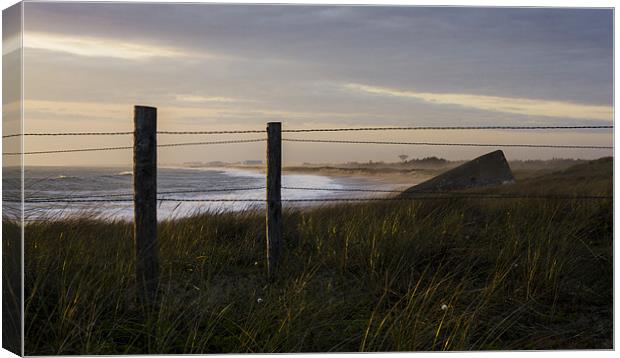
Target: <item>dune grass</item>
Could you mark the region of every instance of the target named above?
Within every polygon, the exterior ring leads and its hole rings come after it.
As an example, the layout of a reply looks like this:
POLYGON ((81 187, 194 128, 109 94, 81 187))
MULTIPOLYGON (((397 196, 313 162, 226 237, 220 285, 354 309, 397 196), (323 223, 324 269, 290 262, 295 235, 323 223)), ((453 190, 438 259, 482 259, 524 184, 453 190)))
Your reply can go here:
MULTIPOLYGON (((372 203, 327 206, 284 212, 284 255, 277 280, 269 285, 265 279, 264 216, 259 212, 206 214, 159 224, 161 275, 158 304, 147 308, 136 305, 131 223, 81 219, 34 223, 26 225, 25 304, 26 355, 66 354, 381 351, 612 348, 613 257, 612 200, 503 200, 457 199, 436 201, 372 203)), ((547 185, 598 195, 611 193, 611 160, 583 168, 527 180, 510 190, 541 190, 547 185)))

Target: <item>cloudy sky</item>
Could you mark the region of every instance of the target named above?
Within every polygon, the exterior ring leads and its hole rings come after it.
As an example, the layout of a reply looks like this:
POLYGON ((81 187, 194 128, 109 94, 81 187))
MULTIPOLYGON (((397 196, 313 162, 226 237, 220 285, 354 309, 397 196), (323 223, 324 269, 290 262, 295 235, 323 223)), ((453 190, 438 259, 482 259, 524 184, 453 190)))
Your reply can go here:
MULTIPOLYGON (((159 107, 159 130, 263 129, 268 121, 282 121, 285 128, 372 126, 475 125, 605 125, 613 123, 613 11, 602 9, 363 7, 216 5, 202 4, 26 3, 24 16, 25 132, 68 131, 132 131, 132 108, 135 103, 159 107)), ((611 131, 565 131, 560 133, 506 132, 376 132, 332 135, 317 133, 287 136, 301 138, 498 143, 532 143, 612 145, 611 131)), ((395 160, 401 152, 416 158, 433 155, 454 159, 469 159, 490 149, 469 148, 287 143, 284 150, 284 163, 395 160)), ((264 144, 161 149, 159 161, 164 164, 192 161, 263 159, 264 144)), ((123 164, 130 164, 131 151, 28 157, 27 164, 123 164)), ((131 137, 82 138, 27 138, 26 151, 131 144, 131 137)), ((567 157, 593 158, 611 154, 609 150, 505 149, 508 159, 567 157)), ((202 137, 160 136, 159 143, 258 137, 262 135, 202 137)))

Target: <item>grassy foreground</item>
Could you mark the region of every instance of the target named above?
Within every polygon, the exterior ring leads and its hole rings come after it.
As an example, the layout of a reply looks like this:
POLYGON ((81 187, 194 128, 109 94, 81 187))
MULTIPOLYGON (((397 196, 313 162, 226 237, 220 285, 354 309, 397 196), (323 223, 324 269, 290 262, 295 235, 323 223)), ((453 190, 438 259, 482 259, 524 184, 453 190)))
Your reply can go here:
MULTIPOLYGON (((161 223, 159 230, 161 269, 160 305, 147 311, 134 304, 132 226, 128 223, 79 219, 26 225, 25 310, 26 355, 62 354, 378 351, 612 348, 613 256, 612 201, 518 199, 504 200, 459 199, 417 202, 398 202, 337 205, 284 213, 285 247, 279 280, 267 286, 264 275, 264 220, 262 212, 214 214, 161 223)), ((604 159, 557 173, 529 179, 503 191, 539 193, 551 191, 599 195, 612 194, 612 160, 604 159)))

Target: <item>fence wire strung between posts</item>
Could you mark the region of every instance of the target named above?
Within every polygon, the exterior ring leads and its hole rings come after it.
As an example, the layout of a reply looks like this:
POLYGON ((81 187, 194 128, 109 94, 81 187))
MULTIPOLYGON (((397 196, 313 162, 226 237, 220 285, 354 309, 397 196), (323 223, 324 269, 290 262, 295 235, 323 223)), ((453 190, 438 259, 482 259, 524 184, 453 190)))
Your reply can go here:
MULTIPOLYGON (((473 193, 471 194, 463 193, 456 195, 450 192, 444 193, 434 193, 435 195, 421 195, 417 194, 409 197, 367 197, 345 198, 311 198, 289 199, 281 199, 280 202, 360 202, 383 201, 405 201, 428 200, 481 199, 533 199, 556 200, 611 200, 614 196, 594 196, 572 195, 541 195, 519 194, 499 194, 473 193)), ((80 203, 103 202, 133 202, 133 199, 96 199, 64 198, 51 198, 49 199, 25 199, 24 203, 34 204, 41 203, 80 203)), ((266 199, 244 199, 212 198, 199 199, 177 198, 157 198, 156 200, 162 202, 256 202, 265 203, 266 199)), ((21 203, 21 200, 6 200, 4 202, 21 203)))
MULTIPOLYGON (((597 126, 428 126, 406 127, 374 127, 340 128, 292 129, 281 130, 282 133, 336 132, 385 131, 432 130, 561 130, 594 129, 612 129, 614 126, 604 125, 597 126)), ((282 141, 293 142, 318 143, 355 144, 400 145, 435 146, 487 147, 549 148, 576 149, 613 149, 613 146, 573 145, 533 144, 489 143, 455 143, 384 141, 339 140, 321 139, 282 138, 282 141)), ((8 156, 64 153, 121 150, 133 149, 133 146, 111 146, 109 147, 64 149, 43 151, 17 152, 7 152, 2 154, 8 156)), ((157 131, 157 135, 207 135, 265 133, 265 130, 224 130, 220 131, 157 131)), ((254 138, 256 139, 211 141, 159 144, 159 148, 174 147, 245 143, 262 142, 268 140, 265 138, 254 138)), ((22 136, 104 136, 131 135, 135 132, 125 131, 119 132, 86 132, 26 133, 22 136)), ((22 134, 3 135, 3 138, 18 137, 22 134)))
MULTIPOLYGON (((6 156, 55 154, 78 152, 109 151, 134 149, 134 190, 130 193, 91 194, 56 197, 37 196, 24 200, 28 204, 60 203, 134 202, 134 232, 136 244, 136 274, 139 296, 146 301, 153 301, 158 277, 158 268, 156 228, 157 202, 247 202, 264 203, 266 207, 267 275, 271 281, 275 273, 280 255, 282 226, 281 202, 377 202, 431 200, 488 199, 516 200, 521 199, 562 200, 612 200, 613 196, 553 194, 446 192, 420 191, 413 193, 404 193, 400 190, 387 190, 368 188, 287 187, 281 185, 281 142, 314 143, 392 145, 529 148, 588 149, 596 150, 613 149, 613 146, 582 145, 565 144, 481 143, 426 142, 350 140, 337 140, 317 138, 282 138, 281 133, 390 131, 494 130, 507 131, 541 131, 613 129, 612 125, 544 126, 406 126, 339 128, 282 129, 279 122, 268 123, 267 130, 160 131, 156 131, 157 113, 154 107, 134 106, 134 131, 102 132, 70 132, 13 134, 3 135, 3 139, 20 137, 89 136, 134 136, 134 146, 114 146, 87 148, 75 148, 2 153, 6 156), (156 191, 156 164, 157 148, 252 143, 267 142, 267 185, 258 187, 156 191), (221 135, 226 134, 265 134, 266 138, 220 140, 156 144, 158 135, 221 135), (344 192, 374 194, 399 194, 396 196, 336 197, 287 199, 281 197, 281 189, 286 190, 344 192), (186 194, 202 194, 253 190, 265 190, 266 198, 201 198, 163 197, 163 195, 186 194)), ((8 202, 22 202, 19 200, 4 200, 8 202)))
MULTIPOLYGON (((486 130, 572 130, 595 129, 613 129, 613 125, 577 125, 575 126, 400 126, 378 127, 335 128, 281 129, 281 133, 344 132, 380 131, 486 130)), ((436 196, 430 197, 415 196, 396 198, 392 197, 382 198, 333 198, 281 199, 285 202, 325 202, 348 201, 395 201, 461 198, 519 199, 520 198, 593 200, 600 199, 612 199, 606 196, 537 195, 511 194, 461 193, 449 192, 451 194, 436 192, 436 196)), ((446 146, 483 147, 559 148, 564 149, 613 149, 613 146, 575 145, 475 143, 378 141, 282 138, 285 142, 314 143, 397 145, 446 146)), ((93 200, 89 198, 130 197, 134 193, 113 193, 109 194, 98 194, 52 198, 30 198, 24 202, 30 203, 75 202, 94 202, 99 201, 130 202, 134 199, 125 199, 93 200)), ((134 135, 135 131, 120 131, 116 132, 65 132, 10 134, 1 136, 6 139, 22 136, 42 137, 47 136, 111 136, 134 135)), ((135 146, 111 146, 109 147, 65 149, 56 150, 2 153, 8 156, 101 151, 124 150, 133 149, 135 146)), ((166 144, 158 144, 157 148, 266 142, 267 138, 172 143, 166 144)), ((209 135, 266 133, 266 130, 214 130, 210 131, 156 131, 157 135, 209 135)), ((402 193, 402 190, 387 190, 360 188, 320 188, 298 187, 281 187, 285 189, 340 192, 402 193)), ((183 190, 158 192, 158 194, 202 193, 244 191, 265 189, 265 187, 248 187, 242 188, 183 190)), ((216 199, 160 198, 157 201, 202 202, 263 202, 263 199, 216 199)))
MULTIPOLYGON (((280 199, 284 202, 326 202, 369 201, 404 201, 442 199, 517 199, 584 200, 611 200, 613 196, 577 195, 538 195, 515 193, 498 193, 443 191, 422 190, 409 194, 405 193, 401 190, 374 189, 362 188, 335 188, 313 187, 292 187, 282 186, 281 189, 288 190, 343 192, 357 192, 381 194, 389 193, 401 194, 401 197, 365 197, 343 198, 318 198, 280 199)), ((24 203, 70 203, 107 202, 133 202, 132 193, 125 193, 96 194, 84 195, 75 195, 59 197, 33 197, 24 199, 24 203), (116 199, 104 199, 114 197, 116 199)), ((213 189, 200 189, 165 191, 159 191, 157 195, 183 194, 187 193, 204 194, 218 192, 228 192, 262 190, 266 189, 265 185, 258 187, 227 188, 213 189)), ((265 199, 253 199, 207 198, 201 199, 179 198, 165 198, 157 198, 157 201, 196 202, 265 202, 265 199)), ((21 200, 4 200, 8 202, 21 202, 21 200)))
MULTIPOLYGON (((577 129, 613 129, 612 125, 584 126, 582 126, 425 126, 385 127, 368 127, 346 128, 321 128, 299 129, 284 129, 280 131, 284 133, 321 132, 371 131, 388 131, 411 130, 539 130, 562 129, 574 130, 577 129)), ((157 134, 182 135, 204 135, 261 133, 265 133, 265 130, 223 130, 219 131, 157 131, 157 134)), ((119 132, 66 132, 44 133, 25 133, 23 136, 93 136, 101 135, 105 136, 116 135, 133 135, 134 131, 121 131, 119 132)), ((7 135, 3 135, 3 138, 9 138, 22 136, 21 134, 11 134, 7 135)))
MULTIPOLYGON (((73 149, 68 149, 44 151, 34 151, 21 153, 17 152, 13 152, 3 153, 3 155, 21 155, 50 154, 59 153, 82 152, 104 151, 133 149, 133 146, 118 146, 114 147, 87 148, 73 149)), ((259 137, 259 139, 233 140, 215 141, 193 142, 162 144, 157 145, 157 147, 162 148, 170 147, 193 146, 209 145, 228 144, 245 143, 262 142, 267 140, 259 137)))

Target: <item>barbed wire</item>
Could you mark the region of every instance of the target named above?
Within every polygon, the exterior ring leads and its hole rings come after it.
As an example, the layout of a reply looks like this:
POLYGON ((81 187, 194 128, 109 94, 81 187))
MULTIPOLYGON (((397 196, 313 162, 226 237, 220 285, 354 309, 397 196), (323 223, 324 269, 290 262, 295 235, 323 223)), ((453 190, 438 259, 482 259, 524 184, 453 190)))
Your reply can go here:
MULTIPOLYGON (((24 200, 24 203, 36 204, 37 203, 81 203, 104 202, 121 202, 132 203, 134 199, 96 199, 92 200, 88 199, 64 199, 60 199, 30 200, 24 200)), ((156 201, 184 202, 265 202, 265 199, 233 199, 221 198, 207 199, 209 198, 201 199, 173 198, 157 198, 156 201)), ((9 202, 22 202, 15 199, 15 201, 6 201, 9 202)))
MULTIPOLYGON (((281 187, 281 189, 299 190, 316 191, 324 191, 347 192, 358 192, 381 193, 397 193, 406 196, 411 196, 423 194, 430 195, 463 195, 467 196, 490 195, 501 195, 508 196, 514 194, 508 193, 493 193, 461 191, 439 191, 436 189, 417 189, 408 193, 407 189, 396 190, 380 189, 354 188, 325 188, 303 187, 281 187)), ((518 194, 517 195, 523 196, 526 194, 518 194)))
MULTIPOLYGON (((559 197, 566 198, 593 198, 597 199, 606 198, 611 198, 611 196, 586 196, 563 194, 558 195, 554 194, 551 195, 514 193, 500 193, 468 191, 443 191, 435 189, 423 189, 412 191, 406 191, 409 189, 379 189, 364 187, 342 188, 309 187, 293 186, 282 186, 281 189, 286 190, 318 191, 339 192, 357 192, 380 193, 396 193, 400 194, 399 199, 404 197, 415 199, 430 195, 446 197, 446 196, 473 197, 491 197, 495 198, 500 197, 504 198, 539 197, 547 197, 554 198, 559 197)), ((189 193, 203 193, 265 190, 267 186, 254 186, 249 187, 210 188, 202 189, 165 190, 157 192, 157 195, 165 195, 189 193)), ((58 198, 41 196, 27 197, 26 201, 53 200, 65 200, 116 197, 133 197, 133 192, 125 192, 121 193, 112 193, 71 195, 58 198)), ((394 200, 395 197, 384 197, 378 198, 374 197, 364 197, 359 200, 374 199, 385 199, 394 200)), ((195 200, 193 199, 183 198, 181 199, 170 199, 173 200, 195 200)), ((340 200, 344 198, 332 198, 340 200)), ((166 200, 171 198, 161 198, 166 200)), ((199 201, 204 199, 195 199, 199 201)))
POLYGON ((403 190, 389 190, 377 189, 355 188, 326 188, 304 187, 288 187, 284 186, 280 189, 295 190, 321 191, 351 192, 365 192, 388 193, 403 193, 403 190))
POLYGON ((2 138, 9 138, 23 136, 100 136, 98 135, 104 136, 125 135, 129 135, 135 133, 132 131, 123 131, 119 132, 63 132, 41 133, 33 133, 15 134, 3 135, 2 138))
POLYGON ((413 201, 417 200, 454 199, 547 199, 570 200, 609 200, 613 199, 613 196, 598 196, 548 195, 502 195, 493 194, 489 195, 473 195, 469 196, 461 195, 420 196, 395 197, 379 198, 374 197, 368 198, 319 198, 297 199, 283 199, 282 202, 320 202, 325 201, 332 202, 349 201, 353 202, 358 201, 413 201))
MULTIPOLYGON (((580 125, 578 126, 410 126, 378 127, 337 128, 320 128, 298 129, 283 129, 282 132, 291 133, 316 132, 334 132, 357 131, 386 131, 409 130, 537 130, 560 129, 613 129, 613 125, 601 125, 597 126, 591 125, 580 125)), ((60 132, 38 133, 11 134, 2 136, 2 138, 9 138, 23 136, 97 136, 130 135, 135 133, 132 131, 121 131, 117 132, 60 132)), ((220 130, 216 131, 158 131, 157 134, 176 135, 202 135, 231 134, 265 133, 267 130, 220 130)))
MULTIPOLYGON (((533 148, 552 148, 575 149, 613 149, 613 146, 572 145, 506 144, 474 143, 448 143, 426 142, 403 142, 381 141, 363 141, 341 140, 311 139, 305 139, 283 138, 282 141, 287 142, 320 143, 359 144, 405 145, 436 146, 451 146, 474 147, 510 147, 533 148)), ((132 149, 133 146, 117 146, 113 147, 87 148, 42 151, 18 152, 5 152, 1 154, 8 156, 19 155, 29 155, 50 154, 80 152, 108 151, 132 149)), ((268 139, 261 139, 234 140, 218 141, 195 142, 181 143, 174 143, 157 145, 157 147, 174 147, 187 146, 246 143, 263 142, 268 139)))
MULTIPOLYGON (((230 188, 212 189, 195 189, 183 190, 161 191, 156 194, 161 195, 179 194, 188 193, 198 193, 221 192, 248 191, 253 190, 260 190, 266 188, 264 186, 260 187, 230 188)), ((93 194, 75 195, 65 196, 60 199, 83 199, 90 198, 113 197, 120 197, 129 196, 133 197, 133 193, 126 192, 126 193, 93 194)), ((49 197, 31 197, 27 200, 43 200, 54 199, 49 197)))
POLYGON ((38 151, 22 152, 24 153, 18 152, 4 152, 3 155, 11 156, 12 155, 25 155, 48 154, 60 153, 79 152, 83 152, 104 151, 123 150, 128 149, 132 149, 134 146, 117 146, 115 147, 88 148, 78 149, 52 150, 46 151, 38 151))
MULTIPOLYGON (((78 149, 67 149, 61 150, 39 151, 33 151, 21 153, 19 152, 6 152, 2 155, 23 155, 50 154, 60 153, 79 152, 105 151, 120 150, 132 149, 133 146, 119 146, 115 147, 88 148, 78 149)), ((156 147, 173 147, 186 146, 205 145, 230 144, 260 142, 266 141, 265 137, 260 139, 235 140, 215 141, 191 142, 186 143, 182 143, 160 144, 156 147)))
POLYGON ((613 146, 570 145, 560 145, 516 144, 501 144, 479 143, 448 143, 426 142, 403 142, 381 141, 365 141, 343 140, 311 139, 282 138, 282 141, 291 142, 320 143, 356 144, 376 144, 399 145, 409 145, 432 146, 452 146, 475 147, 511 147, 534 148, 552 148, 575 149, 613 149, 613 146))
MULTIPOLYGON (((436 189, 415 189, 415 191, 407 191, 410 187, 400 190, 357 188, 327 188, 305 187, 281 187, 281 189, 317 191, 353 192, 385 193, 397 193, 403 196, 414 198, 423 194, 426 195, 449 196, 493 196, 493 195, 505 197, 523 197, 529 194, 515 193, 496 193, 468 191, 440 191, 436 189)), ((578 196, 576 197, 593 198, 613 198, 610 196, 578 196)), ((560 197, 573 197, 570 195, 564 194, 560 197)), ((554 197, 554 195, 547 194, 547 196, 554 197)), ((531 197, 537 195, 529 195, 531 197)), ((543 196, 541 194, 537 196, 543 196)))
MULTIPOLYGON (((505 197, 523 197, 527 194, 499 193, 469 192, 447 191, 438 191, 430 189, 426 190, 418 190, 407 193, 406 189, 400 190, 377 189, 359 188, 346 188, 302 187, 290 187, 284 186, 280 189, 287 190, 322 191, 337 192, 358 192, 381 193, 397 193, 406 196, 416 197, 422 194, 428 195, 449 196, 491 196, 493 195, 505 197)), ((205 189, 172 190, 168 191, 161 191, 156 194, 160 195, 165 195, 189 193, 231 192, 240 191, 265 190, 266 186, 258 186, 256 187, 205 189)), ((63 196, 59 199, 63 200, 109 197, 116 197, 133 196, 133 193, 127 192, 123 193, 91 194, 63 196)), ((44 197, 32 197, 27 200, 54 200, 54 198, 44 197)), ((591 196, 597 198, 604 198, 604 196, 591 196)), ((564 195, 564 197, 569 197, 569 195, 564 195)))
MULTIPOLYGON (((458 199, 534 199, 557 200, 612 200, 614 196, 588 195, 539 195, 517 194, 489 194, 477 193, 477 195, 453 195, 449 192, 444 195, 417 195, 379 198, 375 197, 357 198, 309 198, 287 199, 281 199, 280 202, 359 202, 382 201, 408 201, 441 199, 445 200, 458 199)), ((200 198, 196 199, 184 198, 157 198, 157 201, 164 202, 265 202, 269 201, 265 199, 240 199, 218 198, 200 198)), ((105 202, 133 202, 133 199, 71 199, 59 198, 57 199, 31 200, 24 200, 24 203, 36 204, 37 203, 82 203, 105 202)), ((4 200, 7 202, 12 202, 21 203, 21 200, 4 200)))
POLYGON ((265 129, 261 130, 230 130, 208 131, 158 131, 157 134, 176 135, 203 135, 236 134, 262 133, 266 133, 265 129))
MULTIPOLYGON (((126 135, 130 135, 134 134, 134 131, 120 131, 118 132, 62 132, 40 133, 11 134, 1 136, 4 138, 9 138, 22 136, 105 136, 126 135)), ((218 134, 237 134, 260 133, 266 133, 266 130, 222 130, 218 131, 157 131, 157 134, 172 135, 181 135, 218 134)))
POLYGON ((611 125, 592 126, 587 126, 416 126, 394 127, 369 127, 347 128, 327 128, 305 129, 283 129, 282 132, 294 133, 311 132, 335 132, 358 131, 386 131, 409 130, 536 130, 559 129, 614 129, 611 125))
POLYGON ((258 139, 235 140, 214 141, 198 142, 179 143, 167 144, 158 145, 158 147, 171 147, 186 146, 203 145, 226 144, 250 143, 255 142, 263 142, 268 140, 265 138, 260 138, 258 139))

